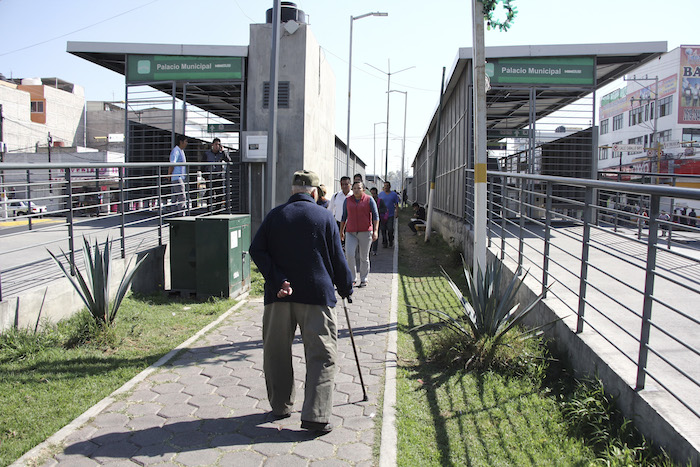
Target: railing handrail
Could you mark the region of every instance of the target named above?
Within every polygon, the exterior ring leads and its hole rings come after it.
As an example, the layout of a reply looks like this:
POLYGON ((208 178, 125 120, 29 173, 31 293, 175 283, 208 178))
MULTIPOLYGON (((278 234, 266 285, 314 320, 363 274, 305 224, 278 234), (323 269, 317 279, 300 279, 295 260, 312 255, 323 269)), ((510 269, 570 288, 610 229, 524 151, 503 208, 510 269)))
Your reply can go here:
MULTIPOLYGON (((502 177, 517 178, 584 187, 603 189, 614 191, 679 198, 684 198, 696 200, 700 200, 700 190, 691 188, 662 186, 656 185, 646 185, 631 183, 606 181, 568 177, 539 175, 508 172, 492 171, 487 171, 487 176, 492 177, 502 177)), ((467 169, 467 172, 473 173, 475 169, 467 169)))
POLYGON ((0 170, 19 170, 42 169, 79 168, 88 168, 92 169, 109 168, 151 168, 155 166, 159 167, 192 166, 212 166, 216 165, 231 164, 231 162, 224 161, 216 162, 211 162, 203 161, 201 162, 180 162, 176 163, 164 162, 130 163, 29 163, 8 163, 6 162, 0 163, 0 170))

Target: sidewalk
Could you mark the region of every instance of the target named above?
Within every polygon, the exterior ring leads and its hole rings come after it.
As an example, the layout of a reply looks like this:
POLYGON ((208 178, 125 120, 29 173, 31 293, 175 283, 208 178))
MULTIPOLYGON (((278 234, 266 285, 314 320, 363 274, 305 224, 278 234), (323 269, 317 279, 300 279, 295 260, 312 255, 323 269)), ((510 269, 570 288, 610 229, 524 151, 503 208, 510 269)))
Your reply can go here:
MULTIPOLYGON (((364 402, 342 303, 337 306, 339 336, 338 365, 332 422, 336 428, 330 433, 320 437, 300 428, 299 412, 303 401, 304 360, 302 343, 298 331, 294 346, 297 398, 292 418, 268 423, 265 416, 269 410, 262 368, 262 298, 251 299, 190 342, 175 358, 157 368, 148 369, 121 389, 13 464, 54 466, 141 465, 177 466, 304 466, 311 465, 338 466, 368 466, 378 464, 373 455, 378 424, 375 420, 384 411, 378 404, 384 388, 385 366, 393 368, 394 354, 387 350, 387 340, 397 329, 391 318, 392 296, 396 256, 393 249, 380 248, 377 256, 371 256, 372 264, 368 287, 355 290, 348 309, 369 399, 364 402), (52 451, 53 457, 45 456, 50 445, 62 446, 52 451)), ((384 434, 381 451, 395 452, 395 438, 384 434)), ((390 414, 383 422, 394 421, 390 414)))

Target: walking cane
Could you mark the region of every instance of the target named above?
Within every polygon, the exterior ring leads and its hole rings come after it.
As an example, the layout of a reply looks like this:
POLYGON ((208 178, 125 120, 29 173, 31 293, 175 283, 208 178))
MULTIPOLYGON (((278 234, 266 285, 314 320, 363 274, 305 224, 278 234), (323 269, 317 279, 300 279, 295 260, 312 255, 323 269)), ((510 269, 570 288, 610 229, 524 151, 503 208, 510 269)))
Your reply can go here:
MULTIPOLYGON (((363 401, 368 401, 368 398, 363 378, 356 347, 354 339, 353 331, 351 326, 348 312, 346 298, 342 298, 343 306, 346 318, 351 341, 353 349, 362 388, 363 394, 363 401)), ((352 301, 348 298, 347 300, 352 301)))

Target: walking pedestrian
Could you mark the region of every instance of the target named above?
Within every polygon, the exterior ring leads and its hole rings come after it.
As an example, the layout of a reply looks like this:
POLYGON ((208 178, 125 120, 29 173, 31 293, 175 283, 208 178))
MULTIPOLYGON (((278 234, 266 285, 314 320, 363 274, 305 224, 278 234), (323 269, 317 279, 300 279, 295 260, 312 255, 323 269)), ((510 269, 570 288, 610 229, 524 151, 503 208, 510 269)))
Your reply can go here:
POLYGON ((342 220, 345 199, 351 194, 351 184, 350 177, 346 176, 341 176, 340 182, 341 190, 337 192, 331 197, 328 208, 333 214, 337 222, 339 228, 342 220))
POLYGON ((271 210, 261 224, 250 246, 250 254, 265 279, 263 327, 263 365, 268 397, 272 410, 268 417, 274 421, 290 417, 295 399, 295 385, 292 361, 292 343, 297 325, 300 327, 306 360, 305 396, 301 414, 301 427, 321 434, 332 431, 331 418, 337 351, 337 323, 335 286, 343 299, 352 295, 351 274, 342 251, 339 232, 331 213, 316 204, 319 178, 313 171, 295 171, 292 184, 292 195, 286 203, 271 210))
MULTIPOLYGON (((174 211, 176 215, 185 216, 186 198, 185 184, 186 170, 185 166, 170 166, 168 169, 168 174, 171 178, 172 185, 171 190, 171 201, 174 206, 174 211)), ((169 159, 170 163, 186 163, 186 158, 184 150, 187 146, 188 142, 187 137, 179 134, 176 138, 176 144, 171 151, 169 159)))
MULTIPOLYGON (((377 204, 380 221, 380 230, 384 217, 387 212, 387 208, 383 201, 378 196, 378 191, 376 187, 372 187, 370 190, 371 195, 376 204, 377 204)), ((378 239, 372 242, 371 249, 372 255, 375 256, 377 255, 378 246, 379 242, 378 239)))
POLYGON ((663 209, 658 217, 658 218, 662 232, 662 237, 666 236, 669 229, 669 224, 668 224, 671 219, 670 215, 665 211, 663 209))
POLYGON ((317 204, 324 208, 328 209, 329 207, 329 200, 325 198, 327 191, 325 185, 322 184, 318 186, 318 199, 317 204))
POLYGON ((356 283, 357 273, 359 269, 360 281, 359 287, 364 287, 368 284, 369 264, 369 252, 371 243, 378 239, 378 232, 379 216, 377 206, 372 197, 364 193, 364 186, 362 182, 355 182, 352 187, 353 195, 346 198, 340 230, 342 239, 346 242, 345 247, 347 260, 351 270, 352 281, 356 283), (356 265, 355 261, 356 249, 359 249, 359 268, 356 265))
POLYGON ((394 218, 396 213, 396 209, 401 201, 398 194, 391 190, 391 185, 388 181, 383 184, 383 190, 378 196, 383 200, 387 207, 388 211, 387 219, 382 230, 382 243, 384 248, 388 247, 393 247, 394 237, 394 218))

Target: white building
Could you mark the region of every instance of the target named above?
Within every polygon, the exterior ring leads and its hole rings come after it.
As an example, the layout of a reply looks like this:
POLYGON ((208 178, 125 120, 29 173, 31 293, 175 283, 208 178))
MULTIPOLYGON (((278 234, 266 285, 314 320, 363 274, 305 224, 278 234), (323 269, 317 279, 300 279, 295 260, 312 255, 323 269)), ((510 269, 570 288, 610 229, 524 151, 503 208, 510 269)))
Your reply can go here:
MULTIPOLYGON (((700 101, 700 46, 681 46, 626 74, 626 85, 602 97, 599 112, 599 138, 598 167, 600 171, 649 172, 687 174, 700 174, 700 101)), ((698 183, 679 183, 679 185, 700 187, 698 183)))
POLYGON ((74 146, 85 145, 85 102, 83 87, 55 78, 26 78, 19 80, 0 80, 0 105, 2 105, 3 129, 3 140, 6 152, 27 152, 35 150, 39 146, 48 146, 50 137, 51 144, 57 146, 74 146))

